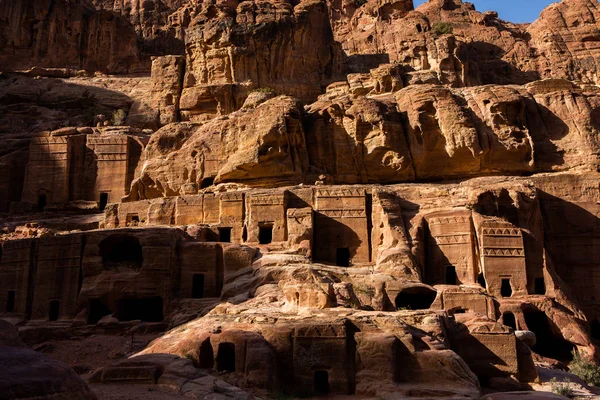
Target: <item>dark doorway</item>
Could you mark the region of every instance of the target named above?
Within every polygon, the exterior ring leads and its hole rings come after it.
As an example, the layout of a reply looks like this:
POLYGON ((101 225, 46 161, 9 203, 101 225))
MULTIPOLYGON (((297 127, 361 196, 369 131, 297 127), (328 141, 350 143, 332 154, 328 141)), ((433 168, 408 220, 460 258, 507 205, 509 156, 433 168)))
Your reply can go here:
POLYGON ((400 310, 416 310, 429 309, 436 298, 437 293, 435 290, 424 287, 414 287, 410 288, 404 289, 396 296, 395 302, 396 308, 400 310))
POLYGON ((204 296, 204 285, 205 279, 204 274, 194 274, 193 277, 192 294, 192 298, 197 298, 197 299, 205 297, 204 296))
POLYGON ((506 278, 505 278, 501 280, 501 296, 504 297, 511 297, 512 295, 512 288, 510 283, 510 279, 506 278))
POLYGON ((350 265, 350 257, 351 257, 349 248, 338 248, 336 251, 336 265, 342 267, 349 267, 350 265))
POLYGON ((140 220, 139 215, 135 214, 128 214, 126 218, 126 226, 138 226, 140 222, 140 220))
POLYGON ((214 185, 214 178, 212 177, 208 177, 203 179, 202 178, 200 185, 200 189, 202 189, 207 188, 214 185))
POLYGON ((236 368, 235 345, 232 343, 224 342, 226 343, 220 343, 218 347, 217 362, 217 370, 220 371, 235 372, 236 368))
POLYGON ((324 371, 315 371, 314 378, 314 389, 316 394, 327 394, 330 392, 329 381, 328 371, 324 371))
POLYGON ((600 322, 597 320, 599 319, 594 319, 591 323, 590 325, 591 329, 591 334, 592 338, 596 340, 600 340, 600 322))
POLYGON ((227 243, 231 242, 231 234, 232 228, 228 227, 223 227, 225 228, 218 228, 219 236, 219 242, 223 242, 227 243))
POLYGON ((6 306, 6 312, 9 313, 13 313, 15 308, 16 291, 12 290, 7 292, 9 293, 8 294, 6 306))
POLYGON ((269 244, 272 242, 273 238, 273 225, 262 225, 264 226, 259 226, 259 243, 262 244, 269 244))
POLYGON ((44 211, 45 208, 47 204, 47 199, 46 194, 39 194, 38 196, 38 200, 37 207, 38 211, 44 211))
POLYGON ((420 33, 422 32, 422 28, 420 24, 417 24, 416 27, 417 31, 420 33))
POLYGON ((113 313, 100 299, 90 299, 88 303, 88 324, 93 325, 97 324, 102 318, 113 313))
POLYGON ((125 321, 140 320, 144 322, 162 322, 164 318, 163 315, 163 302, 162 298, 157 296, 158 297, 142 298, 128 298, 120 299, 117 303, 117 308, 114 316, 120 321, 125 321))
POLYGON ((545 282, 543 277, 539 277, 541 278, 535 278, 535 284, 534 286, 535 294, 540 295, 545 295, 546 293, 546 289, 545 282))
POLYGON ((487 289, 487 284, 483 273, 480 273, 477 280, 480 285, 481 286, 485 289, 487 289))
POLYGON ((511 312, 507 312, 503 313, 503 321, 504 325, 511 327, 512 329, 516 331, 517 329, 516 324, 516 320, 514 314, 511 312))
POLYGON ((104 269, 117 269, 124 268, 136 270, 140 270, 143 262, 143 256, 142 247, 139 241, 136 237, 128 235, 111 235, 99 243, 99 248, 103 263, 104 269))
POLYGON ((212 345, 210 339, 206 339, 200 346, 199 362, 199 368, 212 369, 214 365, 214 355, 212 345))
POLYGON ((457 281, 458 281, 455 267, 452 265, 447 265, 446 267, 445 276, 445 280, 446 284, 451 285, 457 285, 457 281))
POLYGON ((49 321, 57 321, 59 317, 60 305, 60 304, 59 300, 51 300, 49 306, 49 321))
POLYGON ((100 193, 99 206, 100 211, 105 210, 105 209, 108 203, 109 195, 110 194, 106 193, 102 192, 104 193, 100 193))
POLYGON ((557 332, 558 328, 553 326, 544 312, 538 311, 532 312, 525 312, 524 315, 528 330, 534 332, 536 336, 536 344, 531 348, 534 352, 542 356, 552 358, 561 361, 569 362, 573 359, 571 353, 574 348, 572 344, 563 338, 561 333, 557 332))

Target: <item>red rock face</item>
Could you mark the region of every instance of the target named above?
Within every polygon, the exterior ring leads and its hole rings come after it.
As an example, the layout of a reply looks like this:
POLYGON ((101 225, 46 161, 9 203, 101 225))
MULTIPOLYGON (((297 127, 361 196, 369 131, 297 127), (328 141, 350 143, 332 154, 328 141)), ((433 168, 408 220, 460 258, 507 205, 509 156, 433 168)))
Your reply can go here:
POLYGON ((282 394, 297 397, 340 395, 362 398, 479 398, 484 391, 522 389, 547 376, 546 363, 563 368, 577 351, 585 358, 600 360, 600 285, 598 244, 600 236, 600 92, 598 88, 598 1, 566 0, 549 6, 533 24, 513 24, 459 0, 430 0, 416 9, 410 0, 280 0, 276 1, 112 0, 0 1, 0 315, 20 327, 0 323, 0 344, 10 347, 5 361, 18 363, 19 375, 35 377, 35 386, 15 376, 0 382, 7 390, 38 398, 95 397, 69 369, 17 348, 27 343, 92 375, 89 382, 100 398, 117 394, 134 399, 209 397, 244 399, 282 394))
POLYGON ((84 3, 78 0, 58 1, 60 2, 45 1, 39 2, 25 1, 3 2, 0 6, 0 41, 4 49, 1 61, 7 70, 25 69, 32 66, 63 67, 122 73, 133 72, 138 61, 135 33, 130 24, 112 13, 96 12, 84 3))

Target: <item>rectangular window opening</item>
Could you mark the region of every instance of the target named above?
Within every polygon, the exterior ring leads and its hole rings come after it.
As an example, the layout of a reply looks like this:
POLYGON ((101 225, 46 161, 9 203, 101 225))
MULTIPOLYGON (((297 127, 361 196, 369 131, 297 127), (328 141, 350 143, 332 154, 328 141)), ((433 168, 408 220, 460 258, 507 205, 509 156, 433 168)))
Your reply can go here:
POLYGON ((230 227, 220 227, 222 228, 218 228, 219 236, 219 242, 231 243, 231 236, 232 228, 230 227))

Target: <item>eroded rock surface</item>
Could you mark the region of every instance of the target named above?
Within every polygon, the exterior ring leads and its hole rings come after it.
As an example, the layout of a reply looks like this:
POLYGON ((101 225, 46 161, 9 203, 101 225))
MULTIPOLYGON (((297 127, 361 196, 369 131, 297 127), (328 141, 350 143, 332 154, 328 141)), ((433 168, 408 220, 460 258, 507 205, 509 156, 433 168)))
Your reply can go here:
POLYGON ((65 0, 0 2, 0 213, 0 316, 19 327, 0 322, 0 343, 6 348, 0 382, 16 398, 95 398, 83 382, 65 365, 25 349, 25 345, 67 362, 89 379, 99 398, 129 397, 239 399, 339 395, 366 398, 480 398, 535 398, 546 395, 522 390, 549 390, 547 366, 566 369, 574 351, 591 360, 600 360, 600 287, 597 279, 600 203, 599 151, 600 95, 597 86, 598 1, 566 0, 549 6, 533 24, 514 24, 459 0, 430 0, 415 9, 411 0, 194 1, 65 0))

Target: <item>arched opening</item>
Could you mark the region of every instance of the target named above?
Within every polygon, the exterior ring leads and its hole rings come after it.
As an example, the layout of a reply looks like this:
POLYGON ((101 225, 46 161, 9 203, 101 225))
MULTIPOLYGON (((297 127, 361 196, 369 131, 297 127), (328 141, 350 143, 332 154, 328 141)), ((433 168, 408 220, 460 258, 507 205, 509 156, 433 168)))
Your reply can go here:
POLYGON ((262 244, 268 244, 272 243, 273 237, 273 224, 266 224, 259 226, 259 243, 262 244))
POLYGON ((16 292, 17 291, 12 290, 7 292, 8 293, 6 305, 6 312, 9 313, 13 313, 15 308, 16 292))
POLYGON ((38 211, 44 211, 44 210, 47 205, 47 198, 46 194, 42 193, 41 192, 38 196, 37 207, 38 211))
POLYGON ((513 292, 509 278, 503 278, 501 281, 501 296, 504 297, 511 297, 513 292))
POLYGON ((591 323, 590 325, 591 329, 591 334, 592 338, 596 340, 600 340, 600 321, 597 320, 599 319, 594 319, 591 323))
POLYGON ((244 226, 242 232, 242 240, 244 243, 247 242, 248 238, 247 228, 248 227, 244 226))
POLYGON ((95 325, 104 317, 112 314, 112 311, 99 299, 89 299, 88 306, 88 324, 95 325))
POLYGON ((456 271, 455 266, 451 265, 447 265, 446 267, 445 274, 445 280, 446 284, 451 285, 457 285, 458 280, 456 271))
POLYGON ((117 269, 124 269, 122 268, 137 270, 141 269, 143 262, 143 254, 141 245, 136 237, 128 235, 111 235, 100 242, 99 248, 103 263, 104 268, 108 270, 117 269))
POLYGON ((417 24, 416 27, 417 31, 420 33, 422 33, 422 28, 421 24, 417 24))
POLYGON ((233 343, 225 342, 219 344, 218 348, 217 359, 217 371, 235 372, 236 368, 236 363, 235 346, 233 343))
POLYGON ((214 185, 214 177, 208 177, 203 179, 202 179, 200 183, 200 189, 204 189, 214 185))
POLYGON ((164 318, 163 315, 163 301, 161 297, 155 296, 157 297, 143 298, 125 298, 118 300, 116 309, 115 316, 119 321, 129 321, 140 320, 144 322, 162 322, 164 318))
POLYGON ((534 287, 535 294, 540 295, 545 295, 546 293, 546 289, 545 282, 543 277, 539 277, 541 278, 535 278, 534 287))
POLYGON ((231 236, 232 228, 230 227, 220 227, 219 229, 218 227, 219 237, 219 242, 222 242, 227 243, 231 242, 231 236))
POLYGON ((516 321, 514 314, 511 312, 507 312, 503 313, 503 324, 510 327, 514 330, 516 331, 517 330, 516 321))
POLYGON ((109 194, 107 193, 100 193, 99 205, 99 209, 102 211, 105 210, 106 207, 108 203, 109 198, 109 194))
POLYGON ((197 298, 197 299, 205 297, 204 296, 204 290, 205 278, 204 274, 194 274, 193 276, 192 289, 192 298, 197 298))
POLYGON ((407 288, 399 292, 395 300, 396 309, 418 310, 429 309, 436 298, 437 293, 435 290, 422 286, 417 286, 413 287, 407 288))
POLYGON ((210 339, 206 339, 200 346, 199 359, 199 367, 206 369, 212 369, 214 365, 214 355, 212 345, 210 339))
POLYGON ((60 309, 60 304, 59 300, 51 300, 49 306, 49 321, 56 321, 59 319, 60 309))
POLYGON ((337 248, 336 251, 336 265, 342 267, 349 267, 350 265, 350 260, 351 256, 349 248, 337 248))
POLYGON ((533 351, 542 356, 552 358, 561 361, 572 361, 572 356, 571 352, 575 348, 572 344, 563 338, 561 334, 556 331, 557 328, 552 326, 545 313, 540 311, 524 312, 525 322, 529 331, 535 332, 536 338, 536 343, 532 348, 533 351))
POLYGON ((485 289, 487 289, 487 284, 483 273, 479 273, 477 280, 480 285, 481 286, 485 289))
POLYGON ((317 394, 328 394, 330 391, 328 371, 321 370, 315 371, 314 376, 314 392, 317 394))

